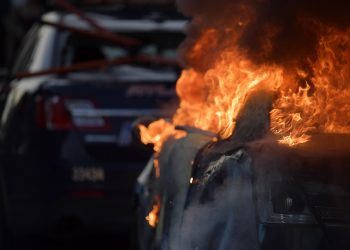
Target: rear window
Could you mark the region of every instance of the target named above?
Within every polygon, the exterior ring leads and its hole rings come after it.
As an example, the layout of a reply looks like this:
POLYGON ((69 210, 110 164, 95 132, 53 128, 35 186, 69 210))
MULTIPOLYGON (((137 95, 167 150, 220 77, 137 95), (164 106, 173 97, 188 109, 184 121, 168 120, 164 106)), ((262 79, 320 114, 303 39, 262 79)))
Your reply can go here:
POLYGON ((69 35, 65 46, 63 47, 60 58, 60 65, 64 65, 67 66, 76 63, 98 60, 113 59, 139 54, 143 54, 155 56, 161 56, 170 59, 177 59, 177 49, 184 37, 184 34, 180 33, 160 32, 155 33, 126 33, 122 34, 142 41, 142 44, 136 48, 131 49, 127 49, 118 45, 98 39, 88 37, 75 33, 69 35))

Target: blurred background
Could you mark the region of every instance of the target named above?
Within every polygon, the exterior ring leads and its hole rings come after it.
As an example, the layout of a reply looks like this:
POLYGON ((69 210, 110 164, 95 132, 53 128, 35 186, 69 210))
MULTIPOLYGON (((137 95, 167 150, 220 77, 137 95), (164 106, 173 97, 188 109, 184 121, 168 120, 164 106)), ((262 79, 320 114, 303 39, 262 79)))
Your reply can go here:
POLYGON ((135 196, 135 183, 152 154, 152 148, 140 144, 138 134, 138 124, 147 124, 160 117, 170 118, 178 103, 175 90, 175 84, 180 71, 177 49, 185 35, 186 19, 177 12, 172 0, 52 0, 0 0, 0 204, 0 249, 138 249, 141 243, 137 241, 137 215, 138 202, 135 196))

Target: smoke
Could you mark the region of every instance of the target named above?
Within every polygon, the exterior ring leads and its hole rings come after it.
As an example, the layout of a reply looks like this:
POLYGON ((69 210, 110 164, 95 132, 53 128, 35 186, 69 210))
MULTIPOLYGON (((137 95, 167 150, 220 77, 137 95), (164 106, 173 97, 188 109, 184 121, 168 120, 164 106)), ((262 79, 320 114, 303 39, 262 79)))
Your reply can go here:
POLYGON ((344 29, 350 26, 350 16, 348 12, 350 8, 350 1, 342 0, 242 0, 219 0, 215 1, 209 0, 202 1, 198 0, 177 0, 178 6, 183 13, 192 17, 188 38, 182 47, 182 56, 185 66, 193 68, 200 72, 208 70, 224 51, 235 43, 256 63, 270 63, 284 66, 293 64, 305 65, 307 60, 315 60, 317 45, 325 27, 340 29, 344 29), (209 40, 205 47, 198 48, 200 40, 209 40))

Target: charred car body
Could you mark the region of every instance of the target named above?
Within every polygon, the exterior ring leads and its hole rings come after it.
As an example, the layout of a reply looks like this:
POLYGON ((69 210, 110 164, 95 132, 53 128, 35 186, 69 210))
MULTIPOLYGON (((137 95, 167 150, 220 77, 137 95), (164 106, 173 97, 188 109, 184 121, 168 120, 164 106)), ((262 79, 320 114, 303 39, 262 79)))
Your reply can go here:
MULTIPOLYGON (((310 142, 294 147, 284 146, 278 143, 275 137, 267 132, 268 124, 254 124, 253 127, 242 121, 237 124, 236 132, 230 139, 219 140, 213 135, 187 128, 182 128, 189 132, 187 136, 181 139, 168 139, 157 158, 160 166, 160 177, 155 176, 152 159, 138 179, 139 209, 139 235, 140 249, 260 249, 337 250, 350 249, 349 234, 349 202, 350 188, 348 182, 350 175, 350 144, 349 135, 314 135, 310 142), (158 224, 148 223, 151 218, 158 224)), ((268 117, 268 111, 263 116, 268 117)))
POLYGON ((110 230, 124 229, 129 225, 132 215, 132 190, 134 181, 149 155, 132 137, 132 124, 136 118, 144 116, 162 116, 171 114, 173 104, 176 100, 174 87, 178 74, 178 67, 176 63, 176 48, 183 37, 184 20, 163 19, 155 21, 149 18, 132 19, 121 19, 91 12, 88 16, 101 29, 97 29, 77 15, 60 12, 52 12, 43 16, 41 23, 33 27, 27 36, 13 71, 16 78, 3 88, 3 96, 0 138, 2 153, 2 178, 4 189, 7 224, 13 233, 43 232, 51 228, 67 230, 79 228, 110 230), (131 48, 113 42, 115 32, 129 36, 130 41, 141 42, 131 48), (162 59, 155 62, 154 57, 162 59), (102 33, 102 29, 110 31, 102 33))

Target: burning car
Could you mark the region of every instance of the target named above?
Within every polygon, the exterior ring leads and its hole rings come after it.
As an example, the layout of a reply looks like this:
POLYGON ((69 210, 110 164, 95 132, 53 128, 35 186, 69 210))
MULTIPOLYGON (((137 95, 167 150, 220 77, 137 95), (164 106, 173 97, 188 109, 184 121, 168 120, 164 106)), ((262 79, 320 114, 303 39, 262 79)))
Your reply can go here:
POLYGON ((178 73, 178 64, 176 56, 176 49, 183 36, 185 21, 181 18, 156 15, 156 20, 151 18, 153 13, 132 15, 132 10, 108 15, 97 11, 85 14, 71 8, 74 13, 60 12, 51 12, 44 15, 39 23, 32 28, 26 38, 12 73, 14 79, 2 89, 2 112, 0 130, 0 140, 2 152, 2 174, 5 214, 8 228, 15 234, 24 234, 42 232, 74 233, 81 229, 92 230, 109 230, 116 231, 128 228, 132 219, 133 198, 132 193, 134 181, 151 153, 139 145, 132 133, 133 123, 137 118, 144 116, 169 116, 176 101, 174 86, 178 73), (123 15, 128 12, 130 16, 123 15))
POLYGON ((346 249, 350 248, 349 235, 349 203, 350 187, 348 183, 350 172, 348 168, 350 161, 350 141, 348 136, 334 135, 317 135, 308 143, 292 148, 278 144, 272 137, 258 138, 251 141, 230 140, 218 141, 215 136, 202 132, 191 132, 185 138, 167 141, 158 157, 160 166, 161 177, 156 177, 152 160, 138 179, 138 189, 140 198, 139 219, 139 241, 142 249, 289 249, 315 249, 346 249))
POLYGON ((154 156, 138 179, 140 244, 142 249, 287 249, 342 250, 350 248, 349 233, 349 188, 350 80, 350 20, 345 10, 350 4, 342 1, 288 1, 267 0, 260 1, 228 0, 216 1, 178 0, 180 10, 192 17, 187 38, 182 46, 182 55, 185 67, 177 83, 177 93, 180 98, 179 107, 171 120, 160 119, 147 126, 139 125, 142 143, 154 145, 154 156))

